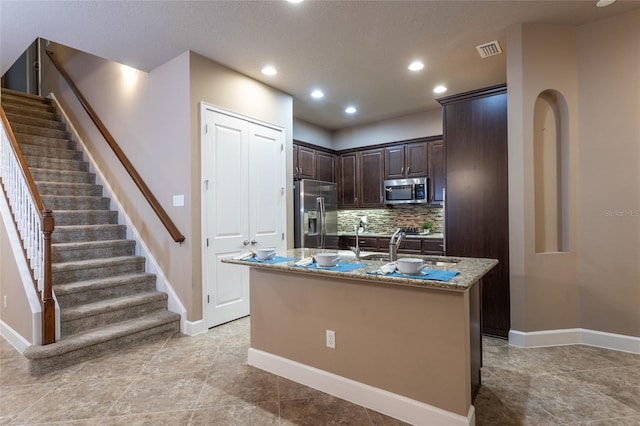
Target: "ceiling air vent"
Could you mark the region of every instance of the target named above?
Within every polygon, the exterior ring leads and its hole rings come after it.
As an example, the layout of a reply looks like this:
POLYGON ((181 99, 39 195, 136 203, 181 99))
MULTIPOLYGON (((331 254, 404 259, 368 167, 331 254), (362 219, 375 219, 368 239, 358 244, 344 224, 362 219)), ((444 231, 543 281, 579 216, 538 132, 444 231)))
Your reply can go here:
POLYGON ((491 42, 476 46, 476 48, 480 54, 481 58, 485 58, 496 55, 503 53, 498 41, 493 41, 491 42))

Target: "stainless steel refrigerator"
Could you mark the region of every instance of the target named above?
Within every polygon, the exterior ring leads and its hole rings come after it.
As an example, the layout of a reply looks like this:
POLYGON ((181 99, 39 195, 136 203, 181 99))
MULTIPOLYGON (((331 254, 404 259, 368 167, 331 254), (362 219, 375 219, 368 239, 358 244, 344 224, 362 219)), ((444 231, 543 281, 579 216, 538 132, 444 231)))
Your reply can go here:
POLYGON ((321 248, 338 249, 337 216, 337 187, 335 183, 304 179, 294 182, 294 247, 299 248, 321 248))

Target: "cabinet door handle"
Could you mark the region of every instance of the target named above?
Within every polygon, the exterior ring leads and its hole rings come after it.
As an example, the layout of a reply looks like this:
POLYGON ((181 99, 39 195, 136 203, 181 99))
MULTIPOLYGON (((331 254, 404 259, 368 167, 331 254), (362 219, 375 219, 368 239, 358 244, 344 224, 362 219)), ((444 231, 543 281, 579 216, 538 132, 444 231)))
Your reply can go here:
POLYGON ((407 167, 407 175, 410 174, 410 167, 411 166, 407 167))
POLYGON ((401 175, 404 175, 404 167, 401 167, 401 175))

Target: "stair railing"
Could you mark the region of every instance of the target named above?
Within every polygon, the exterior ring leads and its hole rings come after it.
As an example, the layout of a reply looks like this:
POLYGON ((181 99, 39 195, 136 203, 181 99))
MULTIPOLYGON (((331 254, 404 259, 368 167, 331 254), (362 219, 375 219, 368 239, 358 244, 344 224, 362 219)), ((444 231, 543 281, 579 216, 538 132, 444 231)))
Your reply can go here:
POLYGON ((51 210, 46 209, 6 116, 4 109, 0 105, 0 115, 2 123, 2 136, 0 144, 0 185, 10 207, 14 223, 22 241, 22 246, 42 308, 42 345, 55 343, 55 303, 52 290, 51 245, 51 235, 54 230, 54 220, 51 210))
POLYGON ((57 60, 54 53, 47 50, 46 52, 52 63, 66 82, 103 137, 136 185, 151 207, 165 227, 175 242, 182 243, 185 239, 168 215, 129 160, 89 103, 75 84, 71 77, 57 60))

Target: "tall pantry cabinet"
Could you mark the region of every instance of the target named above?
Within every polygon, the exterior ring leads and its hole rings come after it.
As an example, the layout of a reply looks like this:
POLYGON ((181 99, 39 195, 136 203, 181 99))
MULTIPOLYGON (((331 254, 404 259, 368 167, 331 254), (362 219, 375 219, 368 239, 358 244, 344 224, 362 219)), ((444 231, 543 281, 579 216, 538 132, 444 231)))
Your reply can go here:
POLYGON ((502 85, 442 98, 438 100, 443 107, 443 131, 446 168, 445 228, 446 254, 450 256, 462 256, 496 258, 500 263, 482 279, 482 333, 508 338, 510 323, 509 268, 508 177, 507 142, 507 87, 502 85))

